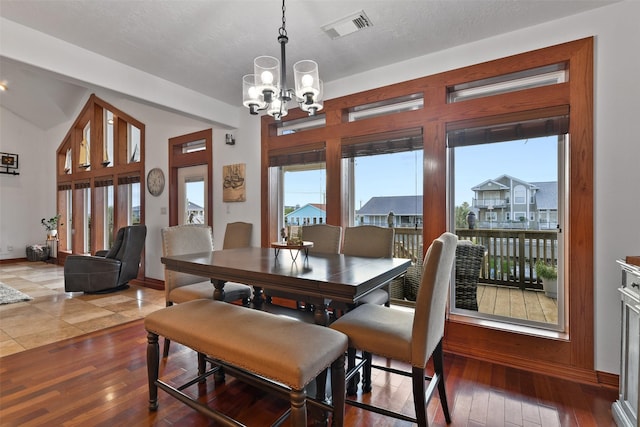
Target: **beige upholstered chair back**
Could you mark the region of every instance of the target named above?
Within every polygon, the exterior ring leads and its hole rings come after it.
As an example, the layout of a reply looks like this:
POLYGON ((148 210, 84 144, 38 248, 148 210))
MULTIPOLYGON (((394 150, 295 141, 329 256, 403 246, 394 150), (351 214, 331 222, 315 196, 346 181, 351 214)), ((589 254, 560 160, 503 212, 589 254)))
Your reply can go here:
POLYGON ((302 237, 304 241, 310 241, 314 243, 314 247, 309 250, 313 253, 317 253, 336 254, 340 252, 340 247, 342 235, 342 227, 326 224, 316 224, 316 225, 303 226, 302 237))
POLYGON ((224 236, 223 249, 230 249, 251 247, 252 223, 240 222, 227 223, 225 234, 224 236))
POLYGON ((394 234, 394 229, 368 225, 349 227, 345 229, 342 253, 346 255, 368 257, 389 258, 393 256, 394 234))
MULTIPOLYGON (((192 224, 188 225, 181 225, 168 227, 161 230, 163 249, 163 256, 172 256, 200 252, 208 252, 213 251, 213 247, 212 230, 210 226, 197 224, 192 224)), ((208 278, 172 271, 165 268, 165 294, 168 298, 169 293, 176 288, 205 281, 208 278)))
POLYGON ((451 233, 445 232, 431 244, 424 258, 422 277, 416 301, 414 320, 412 334, 412 366, 423 368, 444 334, 445 310, 457 243, 457 236, 451 233))

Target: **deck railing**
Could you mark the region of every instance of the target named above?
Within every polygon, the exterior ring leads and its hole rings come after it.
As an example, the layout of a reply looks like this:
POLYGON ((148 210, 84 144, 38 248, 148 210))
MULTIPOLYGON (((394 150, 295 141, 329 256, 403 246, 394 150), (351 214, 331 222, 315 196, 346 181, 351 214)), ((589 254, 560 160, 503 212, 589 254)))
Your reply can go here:
POLYGON ((398 227, 394 228, 395 234, 394 257, 401 258, 408 258, 415 262, 420 257, 422 257, 423 245, 423 237, 422 228, 413 228, 398 227))
MULTIPOLYGON (((557 266, 558 247, 557 230, 487 229, 457 229, 456 233, 460 239, 469 240, 484 246, 486 250, 480 278, 480 283, 516 287, 523 289, 542 289, 542 284, 535 275, 535 263, 540 260, 557 266)), ((409 258, 414 261, 421 257, 423 252, 422 229, 408 228, 395 228, 395 236, 394 257, 409 258)))

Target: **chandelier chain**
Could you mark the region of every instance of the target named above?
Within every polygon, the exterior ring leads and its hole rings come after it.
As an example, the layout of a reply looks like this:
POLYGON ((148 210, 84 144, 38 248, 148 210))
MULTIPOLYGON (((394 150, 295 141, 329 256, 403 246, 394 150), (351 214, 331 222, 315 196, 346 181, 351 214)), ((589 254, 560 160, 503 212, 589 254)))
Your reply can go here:
POLYGON ((286 19, 285 15, 286 9, 285 4, 285 0, 283 0, 282 9, 282 25, 279 30, 279 35, 282 36, 287 36, 286 25, 286 19))

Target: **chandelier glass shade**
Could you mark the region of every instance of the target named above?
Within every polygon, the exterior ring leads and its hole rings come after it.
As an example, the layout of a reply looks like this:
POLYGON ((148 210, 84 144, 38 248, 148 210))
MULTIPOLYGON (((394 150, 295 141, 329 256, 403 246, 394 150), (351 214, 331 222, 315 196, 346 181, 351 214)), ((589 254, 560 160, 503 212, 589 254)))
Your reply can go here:
POLYGON ((281 47, 281 59, 269 56, 260 56, 254 59, 254 73, 243 76, 243 105, 249 109, 251 115, 257 115, 261 110, 278 120, 288 114, 288 102, 294 100, 299 104, 300 108, 311 116, 323 108, 322 98, 323 94, 322 82, 319 77, 318 64, 311 60, 302 60, 295 63, 293 67, 294 71, 294 89, 287 88, 286 69, 286 45, 288 39, 285 27, 285 4, 283 0, 282 9, 282 25, 279 30, 278 41, 281 47))

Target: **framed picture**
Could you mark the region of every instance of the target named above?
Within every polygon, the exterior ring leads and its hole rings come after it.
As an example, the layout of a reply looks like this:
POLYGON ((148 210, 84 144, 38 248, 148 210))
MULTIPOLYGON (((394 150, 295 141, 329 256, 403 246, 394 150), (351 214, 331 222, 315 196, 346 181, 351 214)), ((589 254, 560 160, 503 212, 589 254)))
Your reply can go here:
POLYGON ((1 165, 0 172, 7 174, 18 175, 18 154, 6 153, 0 153, 1 159, 1 165))
POLYGON ((245 172, 246 168, 246 164, 242 163, 223 166, 223 202, 245 202, 246 200, 245 172))

